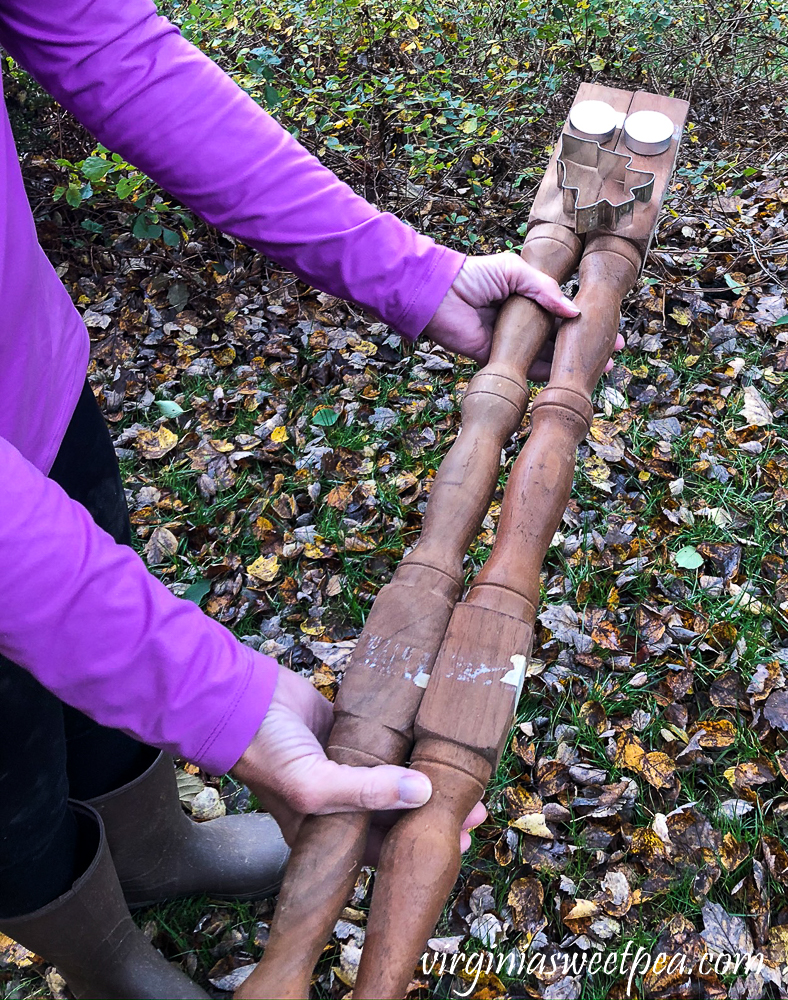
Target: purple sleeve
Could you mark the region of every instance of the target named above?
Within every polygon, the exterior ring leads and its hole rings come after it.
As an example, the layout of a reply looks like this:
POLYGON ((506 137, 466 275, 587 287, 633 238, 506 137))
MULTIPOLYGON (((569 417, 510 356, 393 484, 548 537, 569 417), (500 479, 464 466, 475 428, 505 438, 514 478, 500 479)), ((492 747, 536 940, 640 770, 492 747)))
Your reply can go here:
POLYGON ((3 598, 0 602, 0 653, 30 671, 49 691, 103 724, 122 730, 149 744, 183 756, 220 775, 233 766, 249 744, 267 710, 276 681, 277 662, 250 649, 192 603, 177 598, 149 572, 132 549, 119 545, 94 523, 87 511, 19 454, 5 439, 0 438, 0 550, 3 560, 3 598))
POLYGON ((185 40, 148 0, 0 0, 0 41, 25 68, 109 148, 120 153, 211 224, 262 251, 320 289, 361 304, 410 339, 417 336, 431 318, 464 262, 464 255, 437 245, 392 215, 378 211, 338 179, 245 94, 216 64, 185 40))

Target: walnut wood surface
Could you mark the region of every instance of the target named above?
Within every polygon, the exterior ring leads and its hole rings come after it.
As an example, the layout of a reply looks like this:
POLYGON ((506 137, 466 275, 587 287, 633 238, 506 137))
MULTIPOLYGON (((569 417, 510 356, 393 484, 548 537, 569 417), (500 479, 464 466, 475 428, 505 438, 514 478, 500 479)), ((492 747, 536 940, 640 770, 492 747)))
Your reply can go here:
POLYGON ((611 353, 618 329, 621 299, 636 281, 640 259, 634 245, 613 235, 589 238, 580 267, 579 317, 564 323, 558 332, 550 382, 534 402, 531 435, 517 459, 507 482, 498 530, 491 556, 472 584, 465 601, 456 604, 414 725, 416 741, 412 763, 433 778, 433 797, 426 806, 399 819, 386 838, 378 870, 355 994, 362 998, 401 998, 459 871, 458 833, 470 803, 498 762, 515 713, 517 690, 505 680, 515 654, 529 655, 538 598, 540 565, 565 509, 571 489, 577 444, 587 435, 592 416, 591 392, 611 353))
MULTIPOLYGON (((431 491, 419 542, 377 597, 343 680, 335 706, 335 721, 326 753, 339 763, 356 765, 405 764, 412 745, 414 720, 463 580, 462 561, 487 511, 497 482, 502 446, 520 424, 528 401, 527 373, 553 326, 553 317, 532 301, 515 295, 502 307, 496 325, 490 363, 471 380, 462 405, 462 431, 439 468, 431 491)), ((352 889, 361 863, 370 820, 367 813, 312 817, 302 827, 288 866, 263 959, 238 991, 237 997, 307 998, 312 970, 352 889)), ((582 247, 578 238, 566 228, 549 224, 531 229, 521 255, 532 265, 562 281, 574 271, 582 247)))

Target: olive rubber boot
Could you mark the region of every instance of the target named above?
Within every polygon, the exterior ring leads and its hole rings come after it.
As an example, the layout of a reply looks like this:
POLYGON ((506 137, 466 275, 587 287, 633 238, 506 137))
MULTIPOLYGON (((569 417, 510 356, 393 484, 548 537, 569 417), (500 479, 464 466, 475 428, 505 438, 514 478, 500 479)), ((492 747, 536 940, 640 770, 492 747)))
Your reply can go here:
POLYGON ((87 1000, 159 1000, 166 998, 181 1000, 207 1000, 207 995, 175 966, 168 963, 133 922, 114 868, 100 818, 94 810, 80 803, 71 802, 70 806, 77 818, 81 838, 85 844, 95 843, 93 861, 67 892, 34 912, 0 920, 0 931, 55 965, 75 997, 87 1000))
POLYGON ((270 815, 257 813, 224 816, 198 823, 187 816, 180 802, 172 758, 162 753, 157 755, 151 764, 139 777, 118 789, 87 801, 102 817, 113 861, 127 902, 132 909, 189 895, 206 894, 217 900, 247 900, 263 898, 277 893, 283 876, 289 852, 278 826, 270 815))

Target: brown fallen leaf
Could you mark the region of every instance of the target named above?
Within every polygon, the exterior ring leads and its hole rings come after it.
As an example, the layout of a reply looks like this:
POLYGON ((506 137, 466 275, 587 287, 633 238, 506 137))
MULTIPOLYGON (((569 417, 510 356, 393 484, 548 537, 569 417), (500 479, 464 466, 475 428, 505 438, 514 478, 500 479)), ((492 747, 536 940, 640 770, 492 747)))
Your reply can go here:
POLYGON ((646 863, 667 857, 669 848, 651 827, 640 827, 633 830, 630 848, 631 853, 643 859, 646 863))
POLYGON ((720 749, 729 746, 736 740, 736 730, 732 722, 726 719, 714 720, 707 719, 694 724, 687 734, 691 737, 698 733, 698 744, 705 749, 720 749))
POLYGON ((709 697, 712 704, 719 708, 735 708, 739 707, 746 708, 745 692, 739 676, 735 671, 726 671, 712 682, 709 691, 709 697))
POLYGON ((585 934, 589 932, 593 920, 600 915, 600 906, 592 900, 582 899, 576 900, 573 904, 571 900, 563 899, 560 908, 562 921, 573 934, 585 934))
POLYGON ((611 870, 606 873, 601 886, 602 893, 599 899, 601 906, 608 915, 615 917, 624 916, 630 909, 632 905, 632 895, 630 886, 624 872, 611 870))
POLYGON ((557 795, 569 785, 570 779, 566 765, 558 761, 541 759, 537 763, 536 780, 540 795, 545 798, 557 795))
POLYGON ((775 880, 783 884, 788 883, 788 852, 780 841, 775 837, 764 835, 761 841, 764 858, 770 873, 775 880))
POLYGON ((339 510, 345 510, 350 500, 353 490, 353 484, 341 483, 334 487, 328 494, 325 499, 325 503, 329 506, 339 510))
POLYGON ((177 552, 178 544, 178 539, 168 528, 160 526, 154 529, 144 548, 144 555, 148 565, 153 566, 165 564, 170 561, 177 552))
POLYGON ((766 758, 759 758, 755 760, 743 762, 725 770, 723 774, 734 790, 740 793, 745 790, 749 790, 753 786, 758 786, 772 782, 776 777, 774 770, 766 758))
POLYGON ((546 926, 547 920, 543 913, 544 888, 537 878, 527 877, 514 880, 510 887, 507 901, 512 911, 512 922, 516 930, 527 934, 531 937, 546 926))
POLYGON ((729 914, 719 903, 707 902, 702 909, 702 915, 704 926, 701 936, 712 951, 735 956, 752 954, 753 948, 753 942, 752 937, 743 918, 729 914))
POLYGON ((720 852, 720 860, 727 871, 732 872, 741 865, 750 855, 749 849, 745 843, 737 840, 730 832, 725 834, 720 852))
POLYGON ((543 803, 540 797, 528 791, 521 785, 509 785, 504 790, 504 799, 509 817, 515 819, 525 814, 541 813, 543 809, 543 803))
POLYGON ((753 701, 759 701, 768 697, 774 690, 785 687, 785 681, 780 663, 775 660, 764 663, 758 664, 746 690, 752 697, 753 701))
POLYGON ((765 702, 763 708, 763 714, 766 719, 774 728, 778 728, 782 730, 788 730, 788 691, 784 690, 778 690, 771 693, 765 702))

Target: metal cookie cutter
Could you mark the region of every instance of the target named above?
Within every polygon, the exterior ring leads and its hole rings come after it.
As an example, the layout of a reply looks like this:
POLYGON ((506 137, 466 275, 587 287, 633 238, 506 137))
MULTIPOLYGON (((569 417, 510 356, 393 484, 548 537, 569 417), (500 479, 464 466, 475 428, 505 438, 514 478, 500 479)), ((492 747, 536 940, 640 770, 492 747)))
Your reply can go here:
POLYGON ((579 234, 590 232, 603 227, 613 231, 631 219, 636 201, 647 203, 653 194, 655 173, 631 168, 632 157, 600 147, 598 142, 563 133, 557 166, 559 186, 563 192, 563 209, 566 214, 574 217, 574 230, 579 234))

